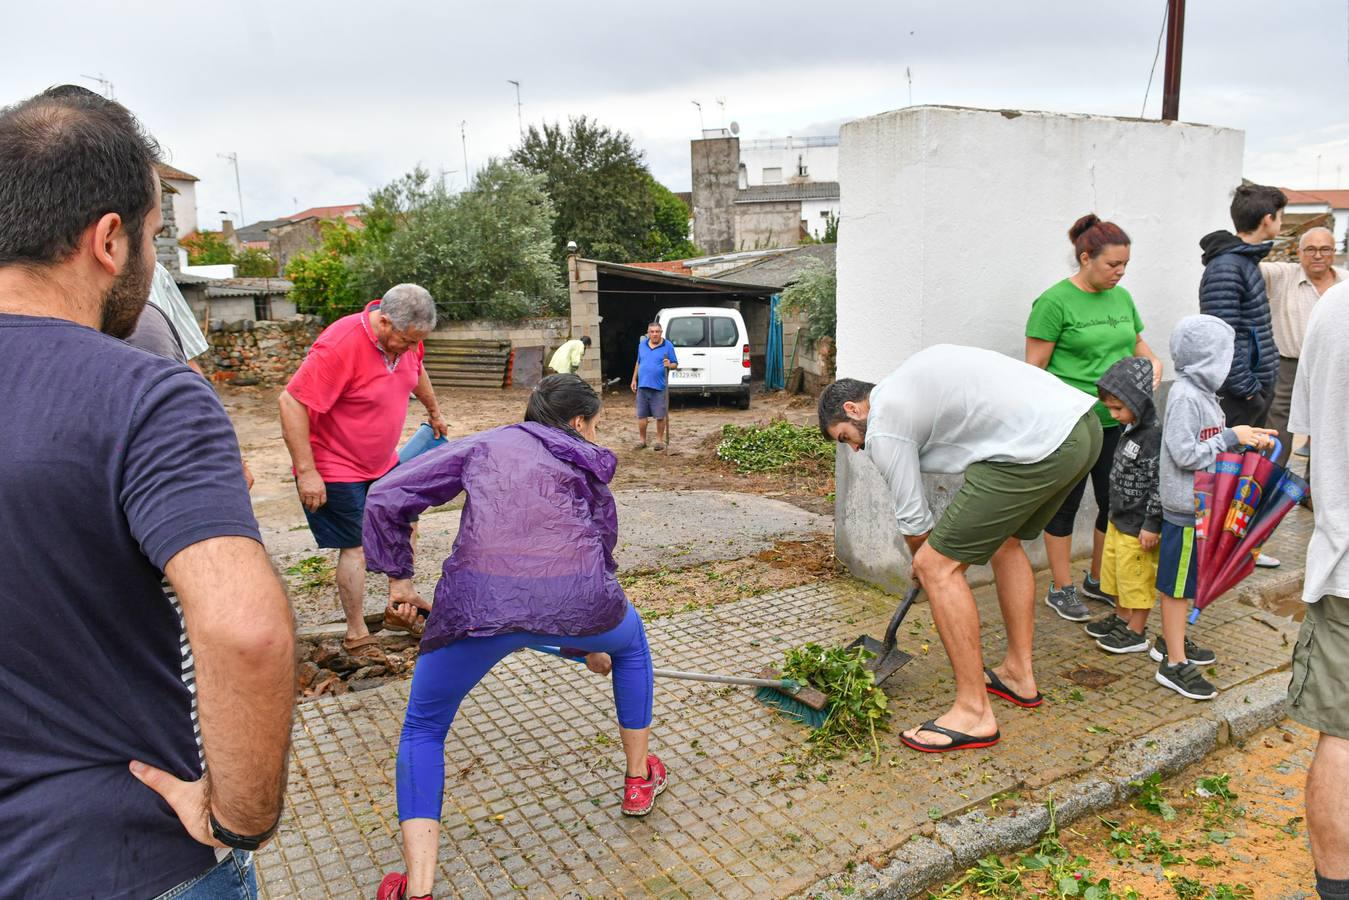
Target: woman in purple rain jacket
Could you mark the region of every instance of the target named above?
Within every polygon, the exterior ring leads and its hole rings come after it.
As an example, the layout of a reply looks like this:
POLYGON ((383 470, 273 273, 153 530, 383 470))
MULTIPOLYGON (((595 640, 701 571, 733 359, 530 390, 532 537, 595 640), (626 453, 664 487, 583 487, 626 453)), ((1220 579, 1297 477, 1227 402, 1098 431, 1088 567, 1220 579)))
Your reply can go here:
POLYGON ((459 532, 443 569, 423 635, 397 758, 397 798, 408 872, 387 874, 378 891, 379 900, 428 897, 435 872, 444 779, 444 742, 460 703, 496 662, 517 649, 533 645, 561 646, 585 655, 588 668, 601 674, 612 671, 615 701, 627 766, 622 808, 626 815, 646 815, 666 783, 666 767, 647 749, 653 693, 652 663, 641 619, 618 584, 613 553, 618 531, 615 504, 608 486, 616 468, 614 453, 593 443, 601 401, 590 386, 574 374, 558 374, 543 379, 531 395, 523 423, 498 428, 436 448, 397 468, 371 488, 366 504, 363 539, 368 570, 390 576, 390 603, 408 616, 411 607, 428 608, 412 584, 411 523, 420 512, 466 494, 459 532))

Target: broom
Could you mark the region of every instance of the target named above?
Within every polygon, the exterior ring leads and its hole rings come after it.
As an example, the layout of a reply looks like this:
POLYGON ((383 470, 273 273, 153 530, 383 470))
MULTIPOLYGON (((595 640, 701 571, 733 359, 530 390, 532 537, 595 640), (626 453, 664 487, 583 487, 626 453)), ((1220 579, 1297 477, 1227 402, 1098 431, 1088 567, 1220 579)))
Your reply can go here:
MULTIPOLYGON (((656 668, 652 673, 657 677, 694 681, 757 687, 756 700, 814 729, 822 726, 829 716, 829 701, 827 696, 809 684, 783 677, 773 668, 764 668, 757 677, 746 677, 672 670, 656 668)), ((552 646, 531 646, 531 649, 583 664, 585 658, 552 646)))

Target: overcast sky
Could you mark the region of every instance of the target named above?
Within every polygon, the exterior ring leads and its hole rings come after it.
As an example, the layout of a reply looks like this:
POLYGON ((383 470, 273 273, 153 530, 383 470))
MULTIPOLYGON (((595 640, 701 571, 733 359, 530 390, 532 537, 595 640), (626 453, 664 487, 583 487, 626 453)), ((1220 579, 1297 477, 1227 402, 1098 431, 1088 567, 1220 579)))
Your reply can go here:
MULTIPOLYGON (((1138 116, 1164 13, 1164 0, 1106 3, 969 0, 959 3, 907 2, 645 3, 426 2, 351 0, 153 4, 132 0, 46 0, 7 4, 0 25, 0 103, 14 102, 53 84, 101 74, 161 142, 171 163, 198 176, 201 225, 215 228, 224 209, 238 219, 233 169, 219 154, 238 153, 246 220, 278 217, 310 206, 362 201, 370 189, 420 164, 462 187, 464 162, 460 123, 465 122, 469 168, 509 151, 518 139, 514 79, 521 82, 524 124, 584 114, 631 133, 657 178, 676 191, 689 189, 688 141, 699 133, 698 99, 708 128, 738 120, 745 138, 834 133, 840 122, 908 105, 906 69, 912 72, 912 102, 1138 116)), ((1188 0, 1181 119, 1244 129, 1247 178, 1290 187, 1349 187, 1349 0, 1298 0, 1283 4, 1248 0, 1188 0)), ((1160 116, 1162 67, 1159 60, 1145 115, 1160 116)))

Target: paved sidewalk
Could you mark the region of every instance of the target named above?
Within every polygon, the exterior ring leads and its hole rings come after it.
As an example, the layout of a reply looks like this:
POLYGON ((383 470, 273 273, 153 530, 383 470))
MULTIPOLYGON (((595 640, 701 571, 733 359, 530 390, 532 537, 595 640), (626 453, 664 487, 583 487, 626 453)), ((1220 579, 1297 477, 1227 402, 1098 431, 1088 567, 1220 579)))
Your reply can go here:
MULTIPOLYGON (((1206 709, 1156 685, 1146 655, 1114 656, 1097 651, 1082 632, 1037 601, 1036 673, 1050 702, 1036 711, 996 703, 1003 741, 992 749, 935 756, 910 752, 897 741, 898 731, 944 711, 952 691, 951 673, 925 606, 916 607, 900 632, 901 645, 918 656, 886 685, 894 715, 877 763, 844 762, 800 771, 783 758, 800 747, 805 731, 754 701, 752 691, 664 681, 657 684, 653 748, 668 764, 672 781, 649 818, 626 820, 618 809, 623 764, 607 681, 569 663, 535 654, 518 653, 496 668, 464 703, 447 742, 447 787, 437 896, 476 897, 758 897, 791 895, 856 862, 879 862, 932 822, 987 803, 996 793, 1038 788, 1099 766, 1114 748, 1161 725, 1203 715, 1206 709)), ((266 897, 370 897, 383 872, 401 868, 394 790, 394 758, 408 687, 406 681, 373 691, 322 700, 299 707, 286 815, 279 838, 257 858, 266 897)), ((879 635, 897 599, 848 581, 785 591, 651 622, 647 627, 658 666, 746 674, 805 641, 844 642, 864 631, 879 635)), ((1224 691, 1288 666, 1296 625, 1228 596, 1206 610, 1194 632, 1199 641, 1220 651, 1214 682, 1224 691)), ((1252 576, 1249 593, 1285 591, 1299 572, 1311 516, 1296 510, 1270 547, 1285 567, 1252 576)), ((989 664, 999 660, 1004 637, 991 588, 977 591, 989 664)))

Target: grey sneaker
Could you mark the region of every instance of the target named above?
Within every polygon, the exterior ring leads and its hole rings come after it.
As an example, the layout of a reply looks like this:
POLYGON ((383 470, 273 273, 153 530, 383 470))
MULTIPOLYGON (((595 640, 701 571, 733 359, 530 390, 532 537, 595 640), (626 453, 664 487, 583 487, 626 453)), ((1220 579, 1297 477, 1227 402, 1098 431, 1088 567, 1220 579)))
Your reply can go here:
POLYGON ((1112 613, 1088 623, 1084 629, 1089 636, 1095 639, 1103 638, 1119 627, 1127 627, 1126 621, 1116 614, 1112 613))
POLYGON ((1082 593, 1089 598, 1106 603, 1112 606, 1117 606, 1116 596, 1104 592, 1101 588, 1099 579, 1092 578, 1089 572, 1083 574, 1082 593))
POLYGON ((1132 630, 1126 625, 1121 625, 1109 634, 1097 640, 1097 644, 1101 649, 1112 653, 1121 654, 1144 652, 1149 649, 1149 643, 1145 634, 1141 634, 1132 630))
POLYGON ((1075 584, 1062 589, 1056 589, 1051 585, 1045 599, 1046 604, 1061 617, 1070 621, 1080 622, 1090 620, 1090 612, 1078 597, 1075 584))
MULTIPOLYGON (((1197 665, 1210 665, 1216 662, 1216 654, 1211 650, 1200 647, 1192 642, 1187 635, 1184 644, 1187 662, 1197 665)), ((1167 658, 1167 646, 1163 636, 1158 635, 1149 651, 1150 658, 1158 662, 1165 662, 1167 658)))
POLYGON ((1208 700, 1213 698, 1217 692, 1213 685, 1207 681, 1193 664, 1188 662, 1173 666, 1161 662, 1154 679, 1159 683, 1192 700, 1208 700))

